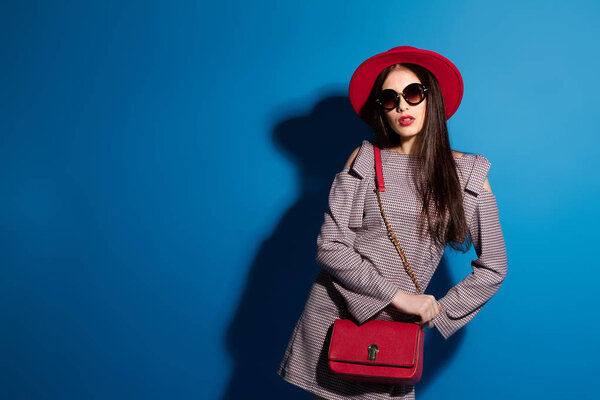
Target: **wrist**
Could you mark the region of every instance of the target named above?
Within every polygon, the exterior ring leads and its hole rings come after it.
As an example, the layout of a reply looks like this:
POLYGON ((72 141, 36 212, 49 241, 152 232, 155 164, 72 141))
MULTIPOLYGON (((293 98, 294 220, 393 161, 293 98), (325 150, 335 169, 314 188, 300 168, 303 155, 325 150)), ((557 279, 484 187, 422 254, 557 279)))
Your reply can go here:
POLYGON ((392 298, 392 303, 396 308, 401 309, 403 308, 407 294, 398 289, 393 299, 392 298))

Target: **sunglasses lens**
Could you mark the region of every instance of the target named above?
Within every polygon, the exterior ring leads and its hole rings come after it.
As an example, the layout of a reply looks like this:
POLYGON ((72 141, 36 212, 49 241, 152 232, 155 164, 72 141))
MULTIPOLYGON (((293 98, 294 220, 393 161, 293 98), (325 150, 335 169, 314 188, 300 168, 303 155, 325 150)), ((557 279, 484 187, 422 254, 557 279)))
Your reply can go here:
POLYGON ((405 97, 408 102, 411 103, 415 104, 421 102, 424 98, 424 92, 421 86, 415 83, 407 86, 404 91, 405 97))
POLYGON ((395 104, 397 96, 396 92, 392 90, 386 89, 381 92, 378 99, 382 107, 386 109, 393 109, 395 106, 395 104))

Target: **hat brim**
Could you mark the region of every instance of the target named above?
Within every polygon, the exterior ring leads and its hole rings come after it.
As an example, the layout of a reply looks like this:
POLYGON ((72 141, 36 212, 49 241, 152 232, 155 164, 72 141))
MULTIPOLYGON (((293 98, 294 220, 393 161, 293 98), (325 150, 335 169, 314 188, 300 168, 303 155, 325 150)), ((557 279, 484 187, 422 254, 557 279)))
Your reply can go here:
POLYGON ((444 101, 447 121, 457 110, 463 97, 463 82, 462 77, 457 67, 445 57, 432 51, 420 49, 410 46, 399 46, 371 57, 360 64, 351 78, 349 86, 349 97, 354 110, 367 124, 371 125, 370 119, 373 114, 373 104, 366 104, 377 76, 386 68, 397 63, 412 63, 422 66, 430 71, 438 81, 444 101))

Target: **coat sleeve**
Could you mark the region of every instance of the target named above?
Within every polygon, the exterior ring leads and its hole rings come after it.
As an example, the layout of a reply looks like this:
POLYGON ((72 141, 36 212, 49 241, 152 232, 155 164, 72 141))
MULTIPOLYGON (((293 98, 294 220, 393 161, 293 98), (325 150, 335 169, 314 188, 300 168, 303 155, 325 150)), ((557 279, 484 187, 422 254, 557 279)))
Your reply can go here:
POLYGON ((354 249, 355 231, 349 227, 351 217, 353 204, 359 203, 364 204, 364 199, 355 198, 361 194, 358 188, 361 180, 353 175, 347 169, 336 174, 330 190, 327 210, 324 216, 324 221, 317 239, 317 253, 316 258, 317 264, 331 276, 333 284, 345 301, 348 312, 361 324, 368 320, 390 304, 399 288, 380 274, 371 261, 363 257, 354 249))
POLYGON ((495 195, 482 187, 491 164, 485 157, 478 155, 466 189, 470 193, 464 193, 465 197, 476 195, 475 206, 469 229, 475 250, 478 258, 471 261, 472 272, 448 291, 446 295, 437 302, 442 306, 442 310, 433 320, 433 324, 442 335, 446 339, 471 320, 498 290, 507 274, 507 255, 502 231, 499 219, 499 214, 495 195))

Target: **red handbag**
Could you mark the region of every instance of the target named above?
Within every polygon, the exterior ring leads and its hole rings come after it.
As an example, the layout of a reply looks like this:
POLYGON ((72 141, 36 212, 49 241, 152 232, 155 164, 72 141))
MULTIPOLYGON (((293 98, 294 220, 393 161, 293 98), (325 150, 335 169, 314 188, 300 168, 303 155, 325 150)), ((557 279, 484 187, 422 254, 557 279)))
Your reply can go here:
MULTIPOLYGON (((377 320, 372 320, 358 326, 351 320, 345 318, 341 318, 334 321, 328 354, 329 367, 335 375, 344 380, 395 384, 414 385, 421 379, 423 366, 423 358, 424 330, 422 325, 408 322, 377 320)), ((423 293, 409 264, 388 222, 382 207, 380 192, 385 191, 382 171, 380 150, 377 146, 373 146, 375 151, 376 177, 377 183, 376 192, 381 212, 391 238, 404 264, 406 270, 416 286, 419 293, 423 293)))

